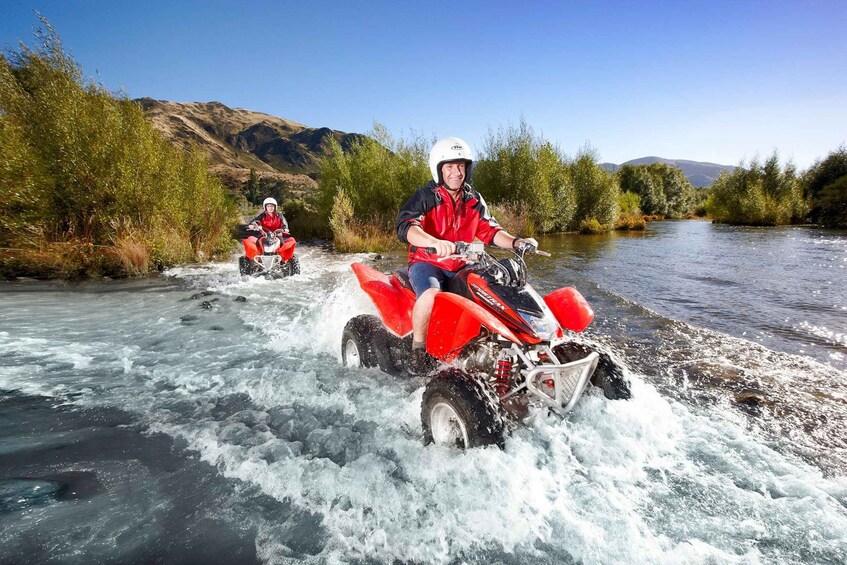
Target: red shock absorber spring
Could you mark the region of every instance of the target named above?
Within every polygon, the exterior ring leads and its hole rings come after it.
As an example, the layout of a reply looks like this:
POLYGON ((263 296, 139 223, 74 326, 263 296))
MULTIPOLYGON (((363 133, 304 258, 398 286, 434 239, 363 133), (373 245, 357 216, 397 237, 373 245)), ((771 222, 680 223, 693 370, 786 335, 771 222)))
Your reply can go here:
POLYGON ((512 367, 512 363, 510 358, 503 359, 498 359, 494 382, 494 387, 498 396, 502 396, 506 394, 509 388, 508 383, 512 367))

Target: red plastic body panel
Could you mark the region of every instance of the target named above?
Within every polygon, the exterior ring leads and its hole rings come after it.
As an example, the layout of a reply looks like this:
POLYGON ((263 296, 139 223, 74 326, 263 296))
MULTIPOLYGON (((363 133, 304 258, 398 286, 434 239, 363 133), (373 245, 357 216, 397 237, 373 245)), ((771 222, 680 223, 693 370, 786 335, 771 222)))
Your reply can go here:
POLYGON ((436 295, 427 335, 427 351, 436 358, 449 362, 455 359, 466 344, 479 335, 482 325, 490 330, 519 345, 521 342, 509 328, 492 314, 477 304, 461 296, 451 293, 443 292, 436 295))
POLYGON ((353 263, 351 266, 362 288, 368 295, 374 303, 386 327, 398 336, 402 337, 412 332, 412 310, 415 300, 414 293, 403 287, 383 273, 361 263, 353 263))
POLYGON ((258 238, 254 236, 250 236, 243 240, 242 240, 245 250, 245 254, 248 259, 252 260, 259 252, 257 245, 258 238))
POLYGON ((490 296, 492 300, 496 301, 496 307, 505 321, 512 326, 512 330, 521 342, 532 344, 536 344, 541 342, 541 340, 517 312, 506 303, 497 298, 497 294, 492 290, 484 278, 474 273, 469 273, 467 280, 468 286, 473 290, 474 298, 478 304, 493 315, 493 306, 489 303, 487 309, 484 301, 481 296, 478 296, 481 291, 490 296))
POLYGON ((289 238, 285 240, 277 251, 278 253, 284 261, 290 260, 294 254, 296 244, 296 240, 293 238, 289 238))
POLYGON ((562 327, 575 332, 581 332, 590 325, 594 318, 594 312, 592 308, 582 295, 574 287, 565 287, 552 292, 544 297, 544 300, 562 327))
MULTIPOLYGON (((242 241, 245 250, 245 254, 248 260, 252 260, 261 253, 258 243, 259 239, 254 236, 249 236, 242 241)), ((296 240, 293 238, 289 238, 283 242, 277 252, 285 262, 286 261, 290 260, 294 254, 296 244, 296 240)))

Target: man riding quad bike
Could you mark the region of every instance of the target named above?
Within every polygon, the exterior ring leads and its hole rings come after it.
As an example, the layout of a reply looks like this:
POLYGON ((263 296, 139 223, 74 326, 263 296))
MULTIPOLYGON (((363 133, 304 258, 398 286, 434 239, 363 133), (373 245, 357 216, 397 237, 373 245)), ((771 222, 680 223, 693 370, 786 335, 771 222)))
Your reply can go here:
MULTIPOLYGON (((420 411, 425 441, 467 448, 490 444, 502 444, 507 422, 526 418, 532 409, 550 410, 562 414, 572 410, 590 382, 602 388, 608 399, 630 398, 630 387, 622 372, 607 355, 592 351, 569 338, 582 331, 593 321, 593 309, 574 287, 557 289, 542 298, 528 283, 524 257, 528 252, 548 256, 529 243, 519 244, 512 258, 498 259, 488 254, 481 243, 456 242, 456 257, 468 262, 449 282, 446 291, 436 295, 426 339, 426 351, 441 363, 428 378, 420 411)), ((376 305, 380 316, 358 315, 347 323, 342 336, 342 361, 347 366, 378 367, 389 374, 406 375, 411 354, 412 310, 416 299, 404 268, 389 276, 359 262, 351 265, 360 285, 376 305)))
POLYGON ((247 227, 248 231, 255 233, 242 240, 245 251, 245 256, 239 257, 239 271, 241 275, 262 276, 269 278, 280 278, 300 273, 299 259, 294 253, 297 241, 289 235, 287 222, 283 216, 277 213, 277 201, 272 198, 266 198, 263 203, 263 212, 254 218, 247 227))

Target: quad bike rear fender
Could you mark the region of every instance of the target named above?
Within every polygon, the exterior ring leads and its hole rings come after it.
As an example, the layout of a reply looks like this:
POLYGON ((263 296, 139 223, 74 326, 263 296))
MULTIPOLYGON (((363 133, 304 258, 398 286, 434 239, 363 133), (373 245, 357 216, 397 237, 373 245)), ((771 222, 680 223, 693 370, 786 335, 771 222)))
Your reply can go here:
POLYGON ((392 280, 385 274, 361 263, 353 263, 351 266, 362 288, 374 303, 384 324, 391 332, 400 337, 404 337, 412 332, 412 310, 415 300, 414 294, 398 284, 392 284, 392 280))

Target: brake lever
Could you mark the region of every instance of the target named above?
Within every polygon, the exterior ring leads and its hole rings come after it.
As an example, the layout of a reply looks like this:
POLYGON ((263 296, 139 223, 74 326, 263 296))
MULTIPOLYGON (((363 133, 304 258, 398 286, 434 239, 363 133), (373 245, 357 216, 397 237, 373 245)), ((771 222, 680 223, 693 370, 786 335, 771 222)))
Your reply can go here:
POLYGON ((552 255, 547 252, 539 250, 538 248, 528 243, 521 243, 517 250, 521 256, 523 256, 528 253, 549 257, 552 255))

